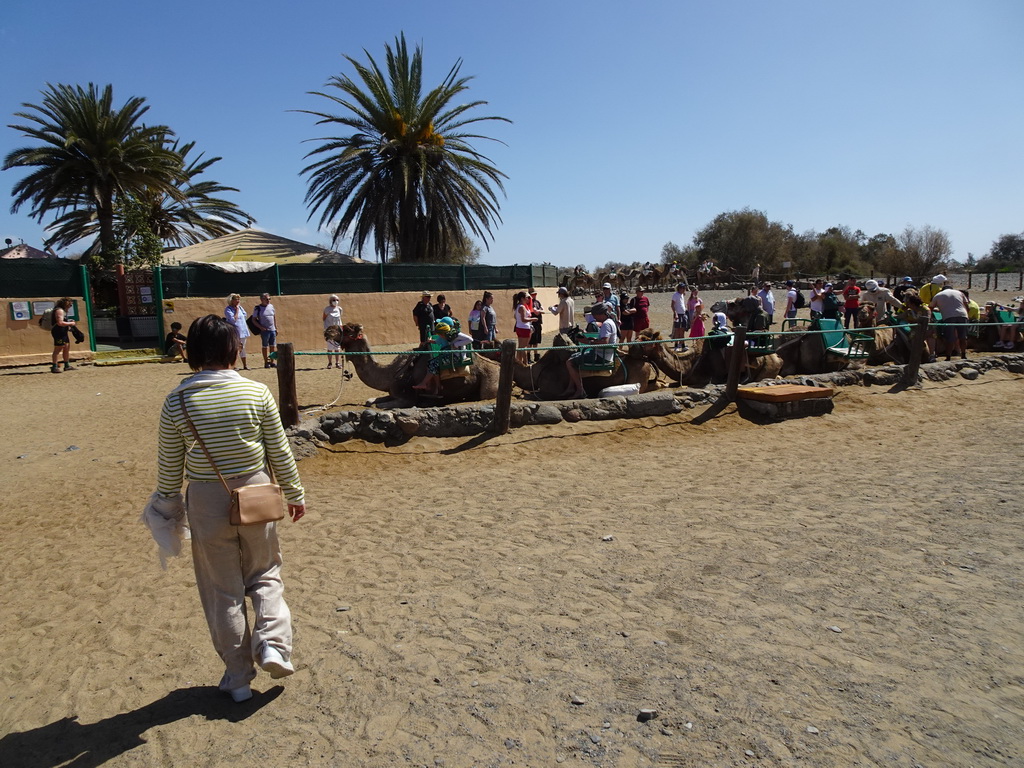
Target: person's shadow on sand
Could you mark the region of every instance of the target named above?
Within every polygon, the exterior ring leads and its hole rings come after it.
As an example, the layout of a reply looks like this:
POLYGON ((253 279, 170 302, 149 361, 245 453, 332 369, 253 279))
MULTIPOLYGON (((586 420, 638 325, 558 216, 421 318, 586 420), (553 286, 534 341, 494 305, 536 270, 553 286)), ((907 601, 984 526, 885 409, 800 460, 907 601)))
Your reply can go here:
POLYGON ((136 710, 116 715, 92 724, 82 725, 73 716, 24 732, 14 732, 0 738, 0 766, 7 768, 51 768, 62 765, 68 768, 92 768, 147 742, 141 735, 152 728, 197 715, 212 720, 242 721, 277 698, 284 690, 279 685, 263 693, 257 693, 247 702, 235 704, 222 692, 213 686, 178 689, 155 701, 136 710))

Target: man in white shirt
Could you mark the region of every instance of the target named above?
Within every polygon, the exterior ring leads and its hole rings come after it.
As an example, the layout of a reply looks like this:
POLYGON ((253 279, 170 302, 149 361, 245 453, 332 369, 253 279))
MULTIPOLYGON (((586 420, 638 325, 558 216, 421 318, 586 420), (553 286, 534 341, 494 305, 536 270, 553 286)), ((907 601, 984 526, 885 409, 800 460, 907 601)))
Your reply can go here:
POLYGON ((689 325, 687 313, 685 292, 686 288, 686 284, 681 282, 676 285, 676 290, 671 299, 671 303, 673 315, 673 324, 671 338, 680 340, 675 344, 675 350, 679 351, 687 349, 683 340, 689 325))
POLYGON ((262 293, 261 298, 261 304, 256 307, 252 316, 254 322, 259 326, 261 331, 262 353, 264 358, 265 368, 277 368, 270 355, 276 352, 276 342, 277 332, 275 308, 270 301, 269 293, 262 293))
MULTIPOLYGON (((574 354, 565 362, 570 380, 570 385, 563 394, 563 398, 582 398, 587 396, 583 385, 579 365, 586 363, 607 363, 612 361, 615 347, 609 346, 599 349, 591 347, 583 348, 574 354)), ((599 327, 596 345, 614 345, 618 343, 617 327, 609 315, 608 310, 605 304, 601 303, 593 306, 590 311, 599 327)))
POLYGON ((790 319, 789 327, 793 328, 796 323, 791 321, 796 317, 798 309, 797 305, 798 293, 794 280, 786 280, 786 286, 787 290, 786 299, 785 318, 790 319))
POLYGON ((563 286, 558 288, 559 303, 550 308, 550 312, 558 316, 559 326, 559 333, 566 333, 575 326, 574 311, 574 300, 569 296, 569 292, 567 288, 563 286))
POLYGON ((952 353, 960 351, 962 359, 967 359, 966 346, 968 315, 968 301, 962 292, 947 284, 944 289, 934 295, 929 305, 930 309, 939 311, 942 318, 944 338, 946 347, 946 361, 950 361, 952 353))

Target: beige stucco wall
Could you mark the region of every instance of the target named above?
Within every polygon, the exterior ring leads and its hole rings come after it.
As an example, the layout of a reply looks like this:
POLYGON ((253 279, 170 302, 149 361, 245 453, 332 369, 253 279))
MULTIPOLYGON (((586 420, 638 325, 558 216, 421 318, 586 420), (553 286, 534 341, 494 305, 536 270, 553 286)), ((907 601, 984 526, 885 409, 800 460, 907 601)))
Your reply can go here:
MULTIPOLYGON (((0 365, 25 365, 50 362, 53 349, 52 337, 49 329, 40 327, 37 317, 23 321, 12 320, 9 305, 13 301, 55 301, 61 297, 31 297, 5 298, 0 301, 5 320, 0 328, 0 365)), ((79 318, 79 329, 86 334, 86 340, 77 345, 72 338, 71 349, 71 358, 77 360, 91 359, 88 340, 88 328, 84 318, 79 318)), ((81 296, 73 297, 76 301, 80 313, 84 313, 84 302, 81 296)))
MULTIPOLYGON (((421 296, 414 292, 398 293, 377 293, 339 294, 344 321, 361 323, 372 344, 382 346, 400 345, 412 348, 420 339, 412 318, 412 308, 421 296)), ((297 351, 324 350, 322 315, 329 293, 318 295, 276 296, 271 298, 276 310, 279 329, 278 341, 292 343, 297 351)), ((0 330, 0 365, 23 365, 49 362, 52 351, 52 339, 48 330, 39 327, 36 318, 26 321, 12 321, 6 302, 25 299, 2 299, 5 323, 0 330)), ((180 322, 185 333, 194 319, 210 313, 222 316, 226 305, 226 298, 190 298, 167 300, 163 318, 165 333, 169 331, 171 322, 180 322)), ((498 319, 499 338, 514 338, 512 302, 516 290, 494 290, 494 306, 498 319)), ((446 291, 445 296, 454 313, 463 323, 463 329, 468 332, 467 317, 475 301, 481 298, 483 291, 446 291)), ((83 316, 78 323, 87 338, 82 344, 71 343, 72 359, 92 359, 88 343, 88 327, 83 316)), ((557 303, 557 288, 538 288, 538 297, 546 308, 557 303)), ((242 296, 242 305, 249 314, 259 301, 258 296, 242 296)), ((248 354, 258 354, 260 345, 257 339, 249 339, 246 346, 248 354)), ((555 328, 555 317, 546 315, 544 326, 547 335, 555 328)), ((84 302, 81 297, 72 297, 77 299, 80 311, 84 314, 84 302)), ((28 300, 56 300, 48 297, 36 297, 28 300)))
MULTIPOLYGON (((362 324, 371 344, 380 346, 403 345, 411 348, 419 343, 419 335, 413 320, 412 309, 421 296, 414 292, 367 294, 338 294, 343 312, 343 321, 362 324)), ((280 343, 292 343, 297 351, 324 350, 322 315, 330 293, 320 295, 274 296, 271 300, 275 307, 280 343)), ((181 322, 184 333, 195 318, 210 313, 222 315, 226 304, 225 299, 196 298, 167 300, 174 310, 164 314, 165 328, 169 329, 170 322, 181 322)), ((517 290, 495 291, 494 305, 498 318, 499 338, 514 338, 512 300, 517 290)), ((446 291, 444 294, 456 317, 462 321, 463 329, 468 333, 467 317, 475 301, 482 297, 483 291, 446 291)), ((538 298, 546 308, 557 303, 557 288, 538 288, 538 298)), ((257 296, 242 296, 241 304, 248 314, 259 301, 257 296)), ((258 353, 259 341, 249 338, 246 351, 250 354, 258 353)), ((545 331, 555 328, 555 318, 549 314, 545 319, 545 331)))

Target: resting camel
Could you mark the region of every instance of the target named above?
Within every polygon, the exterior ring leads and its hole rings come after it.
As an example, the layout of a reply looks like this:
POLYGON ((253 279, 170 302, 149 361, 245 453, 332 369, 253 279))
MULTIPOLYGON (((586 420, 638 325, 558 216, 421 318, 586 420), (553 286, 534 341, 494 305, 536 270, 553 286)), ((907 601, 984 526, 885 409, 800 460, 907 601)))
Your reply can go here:
MULTIPOLYGON (((389 363, 381 365, 370 354, 352 354, 350 359, 358 377, 368 387, 389 393, 387 397, 381 397, 368 401, 367 405, 385 405, 389 407, 408 407, 417 403, 418 395, 411 387, 423 379, 427 370, 428 355, 401 354, 393 356, 389 363)), ((445 403, 492 399, 496 397, 499 369, 496 364, 475 354, 472 363, 465 375, 448 378, 442 377, 440 402, 445 403)), ((367 353, 372 350, 360 324, 347 323, 341 327, 333 326, 324 331, 325 339, 339 343, 345 353, 367 353)))
MULTIPOLYGON (((734 348, 712 343, 704 343, 699 353, 691 349, 678 353, 672 352, 666 344, 653 344, 630 347, 629 354, 649 361, 675 384, 702 387, 712 383, 720 384, 726 381, 734 348)), ((780 373, 783 363, 782 359, 774 354, 754 354, 748 352, 745 369, 740 378, 745 382, 773 378, 780 373)), ((647 341, 661 339, 660 332, 648 329, 638 334, 638 340, 647 341)))

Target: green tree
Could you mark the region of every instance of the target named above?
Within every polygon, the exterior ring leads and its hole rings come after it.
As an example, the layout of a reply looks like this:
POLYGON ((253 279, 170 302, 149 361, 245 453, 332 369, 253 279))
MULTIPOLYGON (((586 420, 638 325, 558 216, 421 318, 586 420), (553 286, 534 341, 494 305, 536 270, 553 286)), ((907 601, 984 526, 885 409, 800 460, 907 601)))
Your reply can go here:
POLYGON ((945 267, 952 254, 952 248, 948 235, 942 230, 926 225, 918 229, 908 225, 896 239, 896 247, 880 265, 885 270, 891 274, 902 274, 918 277, 926 277, 945 267))
POLYGON ((511 122, 497 116, 470 116, 470 111, 487 103, 479 100, 454 106, 453 100, 468 89, 469 77, 460 77, 461 59, 457 61, 441 84, 423 95, 421 47, 410 56, 403 33, 393 47, 386 45, 385 72, 365 49, 368 66, 346 55, 359 80, 341 74, 327 81, 332 93, 314 92, 344 110, 342 114, 302 110, 320 119, 316 122, 351 130, 347 135, 315 139, 322 143, 305 157, 317 160, 301 171, 308 176, 307 204, 311 207, 310 219, 319 210, 321 227, 333 229, 333 243, 349 235, 354 249, 361 255, 370 238, 380 260, 434 262, 460 250, 472 234, 487 244, 493 225, 500 221, 497 191, 504 192, 504 174, 491 165, 489 159, 473 148, 472 140, 494 140, 465 130, 472 125, 488 121, 511 122))
POLYGON ((821 262, 821 273, 830 275, 842 273, 851 274, 860 274, 861 266, 859 262, 860 242, 863 238, 863 234, 859 230, 854 234, 847 226, 836 226, 828 229, 818 236, 818 255, 821 262))
MULTIPOLYGON (((189 155, 195 147, 195 141, 180 145, 176 140, 168 146, 179 156, 181 169, 178 177, 173 183, 177 191, 175 195, 151 187, 125 194, 119 194, 115 203, 115 224, 121 224, 120 217, 125 210, 134 210, 134 206, 121 206, 121 197, 133 199, 136 206, 141 204, 146 214, 144 223, 166 246, 182 247, 240 230, 254 220, 233 202, 214 196, 226 192, 238 192, 236 188, 225 186, 216 181, 197 179, 211 166, 223 158, 217 157, 204 160, 203 153, 189 160, 189 155)), ((97 235, 99 228, 95 210, 85 207, 68 211, 56 220, 51 227, 73 233, 74 240, 93 238, 97 235)))
POLYGON ((699 251, 700 260, 711 258, 718 266, 725 268, 731 267, 742 273, 749 273, 758 262, 765 273, 779 271, 782 262, 788 259, 792 234, 791 228, 778 222, 770 222, 764 212, 746 209, 719 214, 715 219, 695 234, 693 243, 699 251))
POLYGON ((98 248, 90 250, 104 263, 112 263, 115 246, 115 203, 118 195, 143 193, 147 188, 176 198, 181 194, 175 185, 181 170, 181 157, 166 144, 173 134, 165 125, 147 126, 139 122, 149 108, 142 97, 132 97, 117 109, 113 104, 113 86, 107 85, 101 90, 91 82, 88 87, 48 84, 40 105, 22 104, 28 110, 14 115, 27 123, 10 126, 38 144, 13 150, 5 158, 3 169, 24 168, 33 170, 13 186, 12 214, 31 203, 30 216, 41 222, 51 214, 59 217, 47 230, 53 232, 47 244, 62 248, 81 240, 83 217, 64 214, 79 211, 94 215, 98 232, 98 248))
POLYGON ((997 271, 1005 269, 1018 269, 1024 266, 1024 233, 1019 234, 1009 234, 1003 235, 994 242, 988 255, 979 261, 978 268, 984 271, 997 271))
POLYGON ((151 228, 149 217, 150 210, 148 204, 129 194, 119 197, 117 205, 114 245, 110 253, 113 259, 131 268, 153 267, 160 264, 163 250, 162 241, 151 228))

